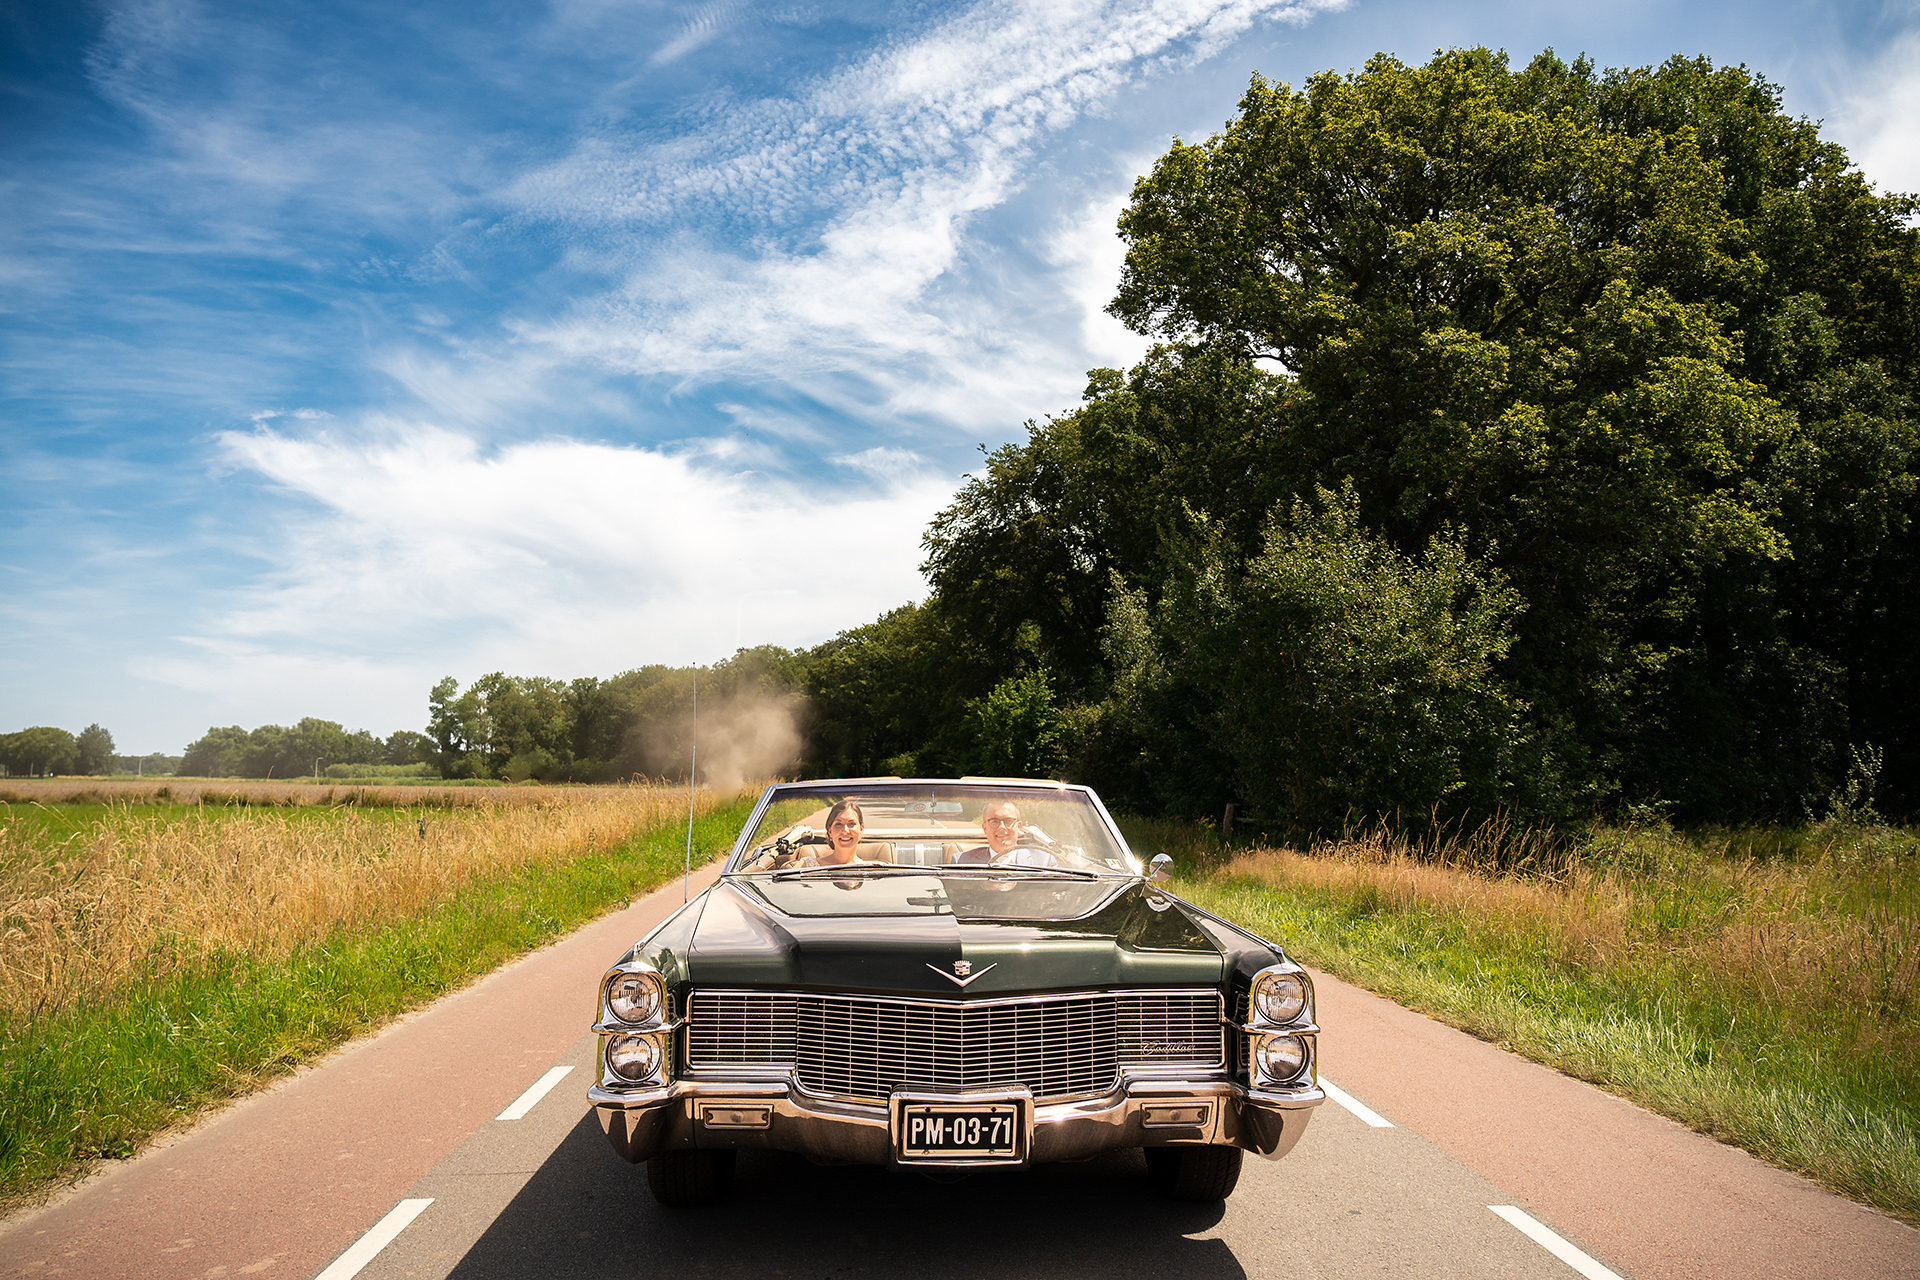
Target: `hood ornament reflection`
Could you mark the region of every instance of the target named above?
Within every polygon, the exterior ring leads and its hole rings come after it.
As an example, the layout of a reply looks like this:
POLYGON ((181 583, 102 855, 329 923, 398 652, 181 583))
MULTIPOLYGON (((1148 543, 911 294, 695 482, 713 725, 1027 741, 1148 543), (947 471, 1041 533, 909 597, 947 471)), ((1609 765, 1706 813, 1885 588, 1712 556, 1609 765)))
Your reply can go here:
POLYGON ((972 973, 971 961, 963 960, 953 961, 951 974, 931 964, 926 964, 928 968, 964 988, 997 966, 997 962, 987 965, 977 973, 972 973))

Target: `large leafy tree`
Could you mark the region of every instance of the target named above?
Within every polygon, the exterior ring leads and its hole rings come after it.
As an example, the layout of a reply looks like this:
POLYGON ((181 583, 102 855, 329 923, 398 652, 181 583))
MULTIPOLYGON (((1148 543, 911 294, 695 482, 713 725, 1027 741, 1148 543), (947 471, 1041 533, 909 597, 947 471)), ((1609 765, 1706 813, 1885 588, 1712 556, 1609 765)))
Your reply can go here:
POLYGON ((0 764, 11 774, 20 776, 41 775, 51 776, 72 771, 79 760, 79 749, 74 735, 66 730, 49 726, 35 726, 0 736, 0 764))
POLYGON ((1358 526, 1414 562, 1439 538, 1508 582, 1523 604, 1495 673, 1531 717, 1537 780, 1559 779, 1562 809, 1629 798, 1668 800, 1695 817, 1795 813, 1868 741, 1886 747, 1887 777, 1916 802, 1911 629, 1916 619, 1912 402, 1920 321, 1920 243, 1912 198, 1879 194, 1814 124, 1782 113, 1777 89, 1749 71, 1678 57, 1657 68, 1604 72, 1545 53, 1517 72, 1487 50, 1463 50, 1415 67, 1381 55, 1355 75, 1316 75, 1298 90, 1256 77, 1224 131, 1200 144, 1177 143, 1138 184, 1120 225, 1129 250, 1113 313, 1170 344, 1129 375, 1095 373, 1086 404, 1006 451, 931 531, 929 568, 945 600, 988 591, 1031 604, 1049 642, 1084 653, 1107 569, 1156 598, 1188 571, 1163 548, 1200 520, 1239 558, 1223 572, 1254 573, 1277 505, 1351 484, 1358 526))
POLYGON ((114 763, 114 743, 110 732, 97 723, 89 725, 76 736, 76 766, 80 772, 88 774, 100 774, 110 772, 114 763))

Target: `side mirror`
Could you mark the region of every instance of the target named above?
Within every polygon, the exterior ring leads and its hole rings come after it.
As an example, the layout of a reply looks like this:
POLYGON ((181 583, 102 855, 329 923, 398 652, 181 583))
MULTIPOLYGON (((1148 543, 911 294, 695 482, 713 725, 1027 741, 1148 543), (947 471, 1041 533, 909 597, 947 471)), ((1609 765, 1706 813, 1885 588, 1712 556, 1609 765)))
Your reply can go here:
POLYGON ((1155 882, 1164 882, 1170 878, 1169 868, 1173 859, 1168 855, 1163 853, 1152 857, 1148 867, 1148 878, 1155 882))

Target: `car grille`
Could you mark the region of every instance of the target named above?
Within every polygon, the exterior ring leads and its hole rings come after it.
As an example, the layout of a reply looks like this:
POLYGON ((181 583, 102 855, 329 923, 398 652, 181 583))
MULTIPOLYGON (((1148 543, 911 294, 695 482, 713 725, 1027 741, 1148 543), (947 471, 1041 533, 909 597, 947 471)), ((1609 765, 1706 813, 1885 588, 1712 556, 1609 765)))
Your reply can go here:
POLYGON ((941 1091, 1027 1086, 1039 1100, 1054 1100, 1104 1093, 1116 1084, 1122 1065, 1221 1068, 1225 1049, 1220 997, 1215 992, 1107 993, 1005 1001, 937 1002, 781 993, 698 991, 691 997, 686 1035, 689 1068, 742 1067, 787 1068, 809 1091, 880 1103, 897 1087, 941 1091))

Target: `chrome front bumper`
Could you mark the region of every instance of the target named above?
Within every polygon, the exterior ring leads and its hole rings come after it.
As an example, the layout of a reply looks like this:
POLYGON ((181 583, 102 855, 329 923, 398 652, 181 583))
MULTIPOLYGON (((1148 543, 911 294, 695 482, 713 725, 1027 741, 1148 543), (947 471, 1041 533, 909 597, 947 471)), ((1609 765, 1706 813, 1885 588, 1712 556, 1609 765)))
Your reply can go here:
MULTIPOLYGON (((660 1088, 619 1090, 594 1085, 588 1097, 615 1151, 636 1164, 664 1151, 690 1149, 764 1149, 790 1151, 828 1160, 867 1164, 918 1164, 897 1158, 889 1107, 839 1103, 800 1093, 788 1080, 681 1080, 660 1088)), ((1080 1159, 1121 1148, 1178 1145, 1232 1145, 1273 1160, 1285 1155, 1299 1139, 1312 1112, 1327 1096, 1312 1083, 1281 1090, 1250 1089, 1236 1082, 1124 1078, 1113 1094, 1074 1102, 1025 1106, 1031 1125, 1023 1151, 1031 1164, 1080 1159)))

